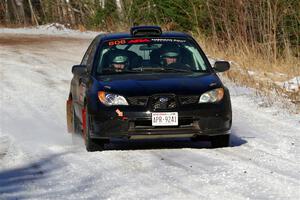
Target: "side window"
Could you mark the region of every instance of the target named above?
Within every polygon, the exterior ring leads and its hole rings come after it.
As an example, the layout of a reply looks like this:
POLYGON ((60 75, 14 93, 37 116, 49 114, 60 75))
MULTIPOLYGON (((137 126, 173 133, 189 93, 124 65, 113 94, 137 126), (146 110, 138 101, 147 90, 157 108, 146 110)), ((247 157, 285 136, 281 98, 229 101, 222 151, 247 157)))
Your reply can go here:
POLYGON ((86 65, 87 63, 88 57, 90 53, 91 47, 90 49, 91 45, 87 50, 82 60, 81 65, 86 65))
POLYGON ((87 61, 87 65, 86 63, 89 72, 90 71, 91 71, 94 58, 97 48, 97 44, 98 44, 95 40, 91 46, 91 52, 90 50, 89 55, 87 61))
POLYGON ((90 45, 87 50, 82 60, 81 65, 88 65, 88 61, 93 49, 96 43, 96 38, 90 45))

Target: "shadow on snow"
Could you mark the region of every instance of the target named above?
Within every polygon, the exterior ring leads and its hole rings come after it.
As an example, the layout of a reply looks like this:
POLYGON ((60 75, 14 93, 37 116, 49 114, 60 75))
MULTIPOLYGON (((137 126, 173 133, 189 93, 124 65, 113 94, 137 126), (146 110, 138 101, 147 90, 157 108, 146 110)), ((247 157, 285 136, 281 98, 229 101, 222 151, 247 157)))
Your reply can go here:
POLYGON ((47 178, 48 174, 61 168, 65 166, 58 164, 53 164, 50 162, 55 162, 54 160, 64 154, 56 154, 50 156, 28 164, 24 166, 19 167, 2 171, 0 171, 0 196, 5 197, 8 199, 22 199, 31 198, 37 195, 32 195, 30 194, 35 188, 29 189, 32 184, 39 180, 47 178), (26 193, 22 192, 26 191, 26 193))

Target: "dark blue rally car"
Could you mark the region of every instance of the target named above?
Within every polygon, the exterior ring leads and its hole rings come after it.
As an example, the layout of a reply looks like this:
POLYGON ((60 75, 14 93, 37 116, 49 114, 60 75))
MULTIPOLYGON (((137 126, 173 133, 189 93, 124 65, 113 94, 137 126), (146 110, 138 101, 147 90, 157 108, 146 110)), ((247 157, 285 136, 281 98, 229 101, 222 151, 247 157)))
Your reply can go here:
POLYGON ((141 139, 168 138, 189 138, 193 140, 206 139, 210 140, 213 147, 225 147, 229 145, 230 139, 229 131, 232 123, 232 115, 229 91, 222 83, 216 73, 228 70, 231 66, 225 61, 216 61, 213 68, 198 44, 190 35, 179 32, 162 32, 161 28, 156 26, 139 26, 131 28, 130 33, 111 33, 98 35, 91 43, 84 56, 80 65, 75 65, 72 69, 73 77, 67 104, 67 123, 69 133, 83 135, 87 151, 103 150, 105 143, 109 142, 114 138, 141 139))

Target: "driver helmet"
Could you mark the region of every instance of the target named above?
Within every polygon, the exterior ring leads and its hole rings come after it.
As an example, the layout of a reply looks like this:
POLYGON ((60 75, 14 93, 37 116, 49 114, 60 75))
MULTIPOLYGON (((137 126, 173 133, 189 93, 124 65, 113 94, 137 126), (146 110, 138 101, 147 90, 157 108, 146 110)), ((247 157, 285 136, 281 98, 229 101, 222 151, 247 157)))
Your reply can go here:
POLYGON ((128 64, 128 57, 123 55, 118 55, 114 57, 112 61, 112 64, 124 64, 125 66, 125 68, 128 64))
POLYGON ((176 58, 176 62, 180 61, 179 60, 180 53, 178 48, 175 46, 166 46, 168 47, 164 47, 162 50, 161 56, 162 60, 163 65, 164 64, 168 64, 167 61, 168 58, 176 58))

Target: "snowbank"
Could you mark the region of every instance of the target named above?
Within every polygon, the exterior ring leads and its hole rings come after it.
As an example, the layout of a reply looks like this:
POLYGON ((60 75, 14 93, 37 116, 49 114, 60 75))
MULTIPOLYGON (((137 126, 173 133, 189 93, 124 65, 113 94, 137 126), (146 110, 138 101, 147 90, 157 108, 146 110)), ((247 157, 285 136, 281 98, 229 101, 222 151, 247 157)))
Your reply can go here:
POLYGON ((83 32, 76 30, 70 29, 61 24, 57 23, 53 23, 51 24, 43 25, 39 26, 22 28, 0 28, 0 33, 7 34, 17 34, 36 35, 45 35, 58 36, 62 36, 69 37, 67 36, 82 38, 92 38, 99 34, 100 32, 87 31, 83 32))
POLYGON ((300 76, 296 77, 295 77, 289 80, 282 83, 281 84, 282 88, 283 88, 287 91, 292 92, 296 92, 300 90, 300 76))

